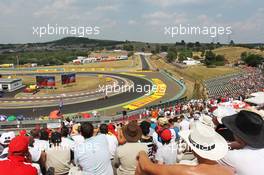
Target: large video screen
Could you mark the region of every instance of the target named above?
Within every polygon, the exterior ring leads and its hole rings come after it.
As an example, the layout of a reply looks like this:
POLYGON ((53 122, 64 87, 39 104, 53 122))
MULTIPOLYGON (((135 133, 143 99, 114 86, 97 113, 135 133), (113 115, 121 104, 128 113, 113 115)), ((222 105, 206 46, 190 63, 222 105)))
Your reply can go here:
POLYGON ((76 74, 74 73, 70 73, 68 74, 62 74, 61 77, 62 84, 69 84, 77 82, 76 81, 76 74))
POLYGON ((51 76, 45 75, 43 76, 36 76, 36 82, 37 86, 42 87, 54 87, 55 85, 55 76, 51 76))

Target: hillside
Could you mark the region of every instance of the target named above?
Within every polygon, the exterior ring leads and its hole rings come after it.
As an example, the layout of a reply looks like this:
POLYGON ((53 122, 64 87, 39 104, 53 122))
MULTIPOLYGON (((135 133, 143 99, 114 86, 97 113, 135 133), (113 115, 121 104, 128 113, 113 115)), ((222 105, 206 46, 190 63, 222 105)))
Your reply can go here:
POLYGON ((92 39, 80 37, 68 37, 64 38, 57 40, 45 43, 41 43, 43 44, 47 44, 60 45, 78 45, 85 44, 95 46, 111 46, 120 44, 125 43, 122 41, 106 40, 92 39))
POLYGON ((264 56, 264 52, 256 49, 252 49, 241 47, 223 47, 215 49, 213 51, 215 54, 224 55, 227 60, 231 63, 236 63, 239 59, 240 61, 240 57, 241 53, 246 52, 248 52, 261 55, 264 56))

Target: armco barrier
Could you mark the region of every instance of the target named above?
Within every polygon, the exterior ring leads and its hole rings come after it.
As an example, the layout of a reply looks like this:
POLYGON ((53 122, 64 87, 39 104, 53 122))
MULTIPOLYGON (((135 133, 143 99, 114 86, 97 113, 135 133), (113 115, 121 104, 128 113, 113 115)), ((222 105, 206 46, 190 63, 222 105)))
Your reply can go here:
POLYGON ((51 70, 55 71, 53 70, 58 71, 64 71, 64 68, 52 68, 38 67, 34 67, 32 68, 0 68, 1 71, 30 71, 45 70, 51 70))
POLYGON ((179 93, 178 93, 170 99, 165 102, 172 101, 176 100, 182 97, 185 93, 187 89, 184 83, 183 83, 177 79, 170 73, 164 70, 160 70, 160 73, 169 78, 175 81, 178 85, 180 89, 179 93))

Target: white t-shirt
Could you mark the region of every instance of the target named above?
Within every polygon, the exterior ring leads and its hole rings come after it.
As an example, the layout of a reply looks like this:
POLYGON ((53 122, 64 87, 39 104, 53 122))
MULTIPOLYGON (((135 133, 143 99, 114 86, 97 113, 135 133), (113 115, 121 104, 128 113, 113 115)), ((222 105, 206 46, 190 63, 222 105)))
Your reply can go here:
POLYGON ((177 163, 177 151, 178 147, 176 143, 174 142, 170 142, 169 144, 165 144, 161 146, 159 146, 157 151, 156 156, 155 155, 157 161, 162 163, 165 164, 169 165, 177 163))
POLYGON ((264 159, 264 148, 262 149, 256 149, 249 147, 245 147, 245 148, 237 150, 232 150, 228 151, 227 155, 222 159, 218 161, 220 164, 229 166, 233 167, 236 171, 236 174, 239 175, 259 175, 263 174, 264 170, 264 165, 263 167, 264 159))
POLYGON ((111 159, 113 159, 115 155, 116 150, 118 145, 118 141, 116 137, 117 136, 112 135, 108 135, 108 133, 106 136, 108 143, 109 150, 111 155, 111 159))
POLYGON ((84 142, 84 137, 82 135, 78 134, 79 135, 72 135, 71 137, 74 141, 76 146, 77 145, 78 145, 84 142))
POLYGON ((36 148, 42 151, 49 149, 50 145, 49 146, 49 141, 44 140, 34 139, 34 145, 33 143, 34 148, 36 148))
POLYGON ((191 129, 190 128, 190 122, 185 119, 183 119, 179 124, 181 128, 182 131, 187 130, 191 129))
POLYGON ((29 151, 31 155, 32 161, 32 162, 36 162, 39 161, 39 160, 41 156, 41 150, 40 150, 37 148, 33 147, 29 147, 29 151))
POLYGON ((88 139, 85 139, 84 143, 81 144, 76 147, 74 151, 74 157, 76 165, 80 165, 85 175, 113 175, 113 169, 111 163, 111 155, 109 151, 107 137, 103 134, 95 136, 94 136, 88 139))
POLYGON ((61 140, 62 138, 60 145, 62 146, 60 147, 66 148, 70 148, 68 149, 74 150, 75 144, 75 142, 69 138, 62 137, 61 140))
POLYGON ((170 128, 171 133, 172 137, 171 142, 175 142, 176 140, 176 133, 174 129, 172 128, 170 128))
POLYGON ((161 144, 158 140, 158 135, 156 131, 154 131, 152 135, 153 141, 153 143, 159 147, 161 144))

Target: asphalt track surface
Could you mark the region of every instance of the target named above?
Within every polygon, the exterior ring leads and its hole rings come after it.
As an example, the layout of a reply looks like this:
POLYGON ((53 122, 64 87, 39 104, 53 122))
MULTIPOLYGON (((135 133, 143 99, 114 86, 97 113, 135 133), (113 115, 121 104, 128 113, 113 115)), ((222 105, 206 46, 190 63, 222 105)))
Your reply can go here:
POLYGON ((150 68, 146 60, 144 55, 140 55, 141 60, 142 64, 142 70, 150 70, 150 68))
MULTIPOLYGON (((128 92, 124 92, 110 97, 106 99, 101 99, 90 101, 73 104, 65 104, 62 109, 62 113, 75 113, 83 111, 87 111, 116 105, 127 102, 142 96, 145 95, 145 92, 140 92, 130 91, 128 92)), ((0 114, 9 115, 23 115, 27 117, 31 117, 34 118, 38 117, 42 115, 49 115, 50 112, 59 108, 59 103, 58 106, 48 107, 41 107, 35 108, 31 107, 27 108, 7 109, 0 109, 0 114)), ((147 86, 145 85, 151 86, 151 82, 145 79, 128 75, 110 73, 92 72, 88 73, 81 72, 77 73, 75 73, 81 75, 98 74, 111 75, 118 76, 124 78, 130 79, 134 84, 134 88, 135 90, 137 85, 141 85, 142 87, 147 86)), ((26 73, 23 75, 29 75, 34 76, 37 74, 31 73, 26 73)), ((47 74, 62 74, 60 73, 44 73, 47 74)))

